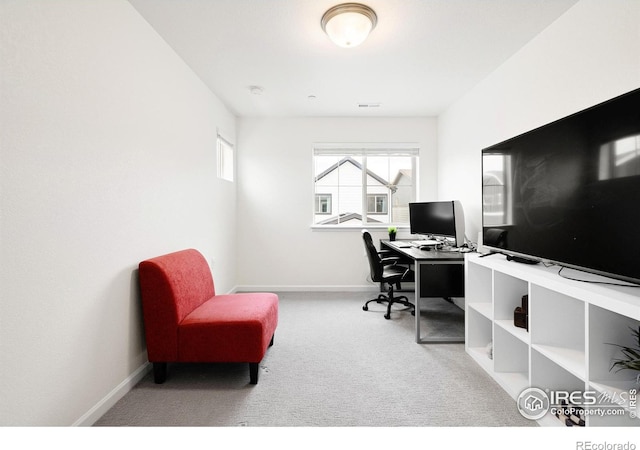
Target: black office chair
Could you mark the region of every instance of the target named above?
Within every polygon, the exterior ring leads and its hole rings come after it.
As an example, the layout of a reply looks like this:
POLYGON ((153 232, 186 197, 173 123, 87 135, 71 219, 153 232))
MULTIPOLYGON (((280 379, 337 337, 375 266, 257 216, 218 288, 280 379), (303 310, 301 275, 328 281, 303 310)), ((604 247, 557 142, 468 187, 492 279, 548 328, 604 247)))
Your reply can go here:
POLYGON ((367 301, 363 307, 363 311, 367 311, 369 303, 373 302, 382 303, 387 303, 387 313, 384 315, 385 319, 390 319, 390 313, 393 304, 401 304, 411 309, 412 315, 415 315, 415 308, 406 296, 394 296, 394 285, 401 290, 401 281, 414 281, 414 273, 408 266, 402 265, 402 260, 388 251, 378 251, 372 241, 371 235, 367 230, 363 230, 362 234, 369 262, 372 281, 381 283, 381 286, 389 285, 388 294, 379 294, 378 297, 367 301))

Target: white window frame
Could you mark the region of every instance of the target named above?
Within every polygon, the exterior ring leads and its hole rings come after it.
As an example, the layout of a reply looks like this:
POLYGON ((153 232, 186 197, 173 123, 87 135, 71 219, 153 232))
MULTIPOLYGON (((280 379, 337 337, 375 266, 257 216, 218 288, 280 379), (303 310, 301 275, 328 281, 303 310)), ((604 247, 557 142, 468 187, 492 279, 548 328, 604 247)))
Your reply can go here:
POLYGON ((315 206, 314 205, 315 213, 315 214, 320 215, 331 215, 333 210, 332 203, 332 194, 320 193, 316 193, 315 195, 316 199, 315 206), (319 210, 318 206, 321 199, 327 199, 328 210, 327 212, 323 212, 319 210))
MULTIPOLYGON (((387 222, 381 223, 367 222, 368 198, 367 190, 367 173, 366 156, 412 156, 412 184, 411 201, 416 201, 419 187, 419 168, 420 146, 416 143, 314 143, 312 150, 312 173, 313 211, 311 228, 318 230, 363 229, 361 227, 386 229, 392 225, 401 228, 409 228, 409 223, 397 223, 387 222), (354 156, 363 158, 362 183, 362 223, 357 225, 345 223, 335 224, 316 224, 314 218, 316 214, 316 195, 323 192, 316 192, 316 177, 315 156, 329 156, 331 155, 342 156, 354 156)), ((391 198, 387 197, 387 210, 391 209, 391 198)), ((332 199, 332 210, 335 211, 336 206, 332 199)))
POLYGON ((235 150, 233 145, 219 134, 217 136, 217 172, 218 178, 231 182, 234 182, 235 178, 235 150))

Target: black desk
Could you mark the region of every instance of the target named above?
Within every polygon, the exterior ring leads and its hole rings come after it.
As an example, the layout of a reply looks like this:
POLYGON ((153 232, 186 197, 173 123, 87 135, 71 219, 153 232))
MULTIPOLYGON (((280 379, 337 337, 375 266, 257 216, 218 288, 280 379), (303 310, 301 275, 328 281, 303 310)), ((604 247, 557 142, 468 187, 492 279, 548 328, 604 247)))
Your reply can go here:
POLYGON ((401 256, 411 259, 414 265, 415 277, 415 317, 416 343, 445 343, 464 342, 464 336, 458 337, 438 337, 422 338, 420 330, 420 299, 425 298, 443 298, 464 297, 464 254, 456 251, 436 250, 423 250, 413 247, 406 247, 400 246, 407 241, 397 241, 381 240, 381 249, 392 251, 401 256))

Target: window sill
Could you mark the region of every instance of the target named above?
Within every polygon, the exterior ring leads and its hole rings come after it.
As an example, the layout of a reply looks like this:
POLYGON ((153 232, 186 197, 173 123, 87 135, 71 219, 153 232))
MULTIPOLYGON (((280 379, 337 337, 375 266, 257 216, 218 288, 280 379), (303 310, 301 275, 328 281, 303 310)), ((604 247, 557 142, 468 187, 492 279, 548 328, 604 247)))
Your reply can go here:
POLYGON ((387 231, 389 226, 394 226, 397 228, 398 232, 403 231, 409 231, 409 226, 387 225, 375 225, 369 224, 367 225, 312 225, 311 228, 312 231, 357 231, 359 232, 364 229, 371 230, 382 231, 387 231))

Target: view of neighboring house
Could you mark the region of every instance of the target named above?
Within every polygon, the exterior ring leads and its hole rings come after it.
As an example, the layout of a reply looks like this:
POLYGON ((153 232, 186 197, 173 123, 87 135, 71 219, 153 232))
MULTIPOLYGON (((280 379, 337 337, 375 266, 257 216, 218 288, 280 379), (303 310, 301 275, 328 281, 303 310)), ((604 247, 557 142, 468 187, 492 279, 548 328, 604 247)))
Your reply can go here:
MULTIPOLYGON (((394 169, 393 177, 388 180, 368 168, 365 170, 361 161, 357 157, 345 156, 315 176, 315 205, 314 224, 327 225, 350 223, 356 225, 367 223, 389 223, 400 224, 409 222, 408 205, 414 199, 414 190, 411 163, 411 158, 394 158, 394 162, 403 161, 407 168, 394 169), (363 212, 366 208, 366 221, 363 220, 363 212)), ((394 164, 387 164, 385 168, 387 173, 394 164)))

